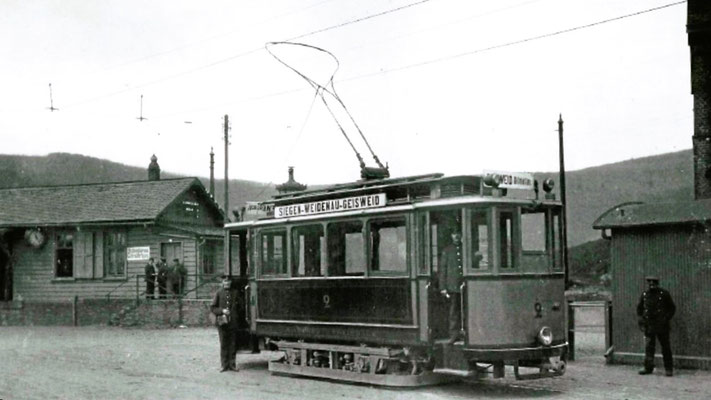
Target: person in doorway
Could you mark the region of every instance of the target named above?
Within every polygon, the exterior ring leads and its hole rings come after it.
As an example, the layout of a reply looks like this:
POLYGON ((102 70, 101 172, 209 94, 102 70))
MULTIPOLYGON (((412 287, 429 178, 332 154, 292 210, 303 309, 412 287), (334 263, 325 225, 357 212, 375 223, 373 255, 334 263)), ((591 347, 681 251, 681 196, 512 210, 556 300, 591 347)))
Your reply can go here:
POLYGON ((238 323, 238 317, 240 297, 237 290, 233 286, 231 276, 222 275, 221 287, 214 296, 211 305, 211 312, 215 315, 216 319, 215 324, 217 328, 220 344, 220 352, 221 368, 220 372, 240 370, 238 369, 236 362, 238 323))
POLYGON ((158 266, 157 283, 158 284, 159 296, 160 299, 165 299, 167 292, 167 283, 168 267, 165 258, 161 258, 161 260, 158 266))
POLYGON ((659 286, 659 278, 654 276, 648 276, 646 279, 648 286, 648 290, 644 291, 639 301, 637 308, 637 313, 639 320, 639 325, 645 336, 645 353, 644 366, 638 373, 643 375, 650 374, 654 371, 655 343, 658 338, 662 349, 663 361, 666 376, 673 376, 673 361, 672 352, 670 344, 670 320, 675 315, 676 307, 669 292, 659 286))
POLYGON ((155 262, 154 258, 151 257, 145 267, 144 274, 144 278, 146 285, 146 299, 153 299, 155 290, 156 279, 158 274, 158 268, 155 262))
POLYGON ((173 259, 173 263, 169 269, 167 275, 168 287, 172 295, 177 298, 179 296, 183 293, 184 282, 186 278, 187 272, 184 266, 180 262, 178 258, 173 259))
POLYGON ((461 336, 461 285, 463 281, 463 267, 461 234, 457 229, 451 233, 452 242, 442 252, 439 265, 439 288, 441 293, 447 300, 449 304, 448 322, 449 330, 449 338, 448 343, 453 345, 461 336))

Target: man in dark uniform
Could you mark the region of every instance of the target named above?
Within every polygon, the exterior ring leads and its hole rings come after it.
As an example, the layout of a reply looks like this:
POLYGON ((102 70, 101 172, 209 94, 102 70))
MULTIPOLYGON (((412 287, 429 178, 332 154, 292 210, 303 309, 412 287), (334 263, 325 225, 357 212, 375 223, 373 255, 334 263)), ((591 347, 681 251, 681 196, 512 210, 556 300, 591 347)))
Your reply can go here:
POLYGON ((144 278, 146 285, 146 299, 153 299, 154 297, 156 278, 158 274, 158 269, 154 262, 154 258, 151 257, 145 267, 144 274, 144 278))
POLYGON ((216 317, 216 325, 218 332, 220 344, 221 366, 221 373, 229 370, 236 371, 240 370, 236 364, 238 321, 240 297, 237 290, 233 288, 231 276, 222 276, 222 285, 213 298, 211 306, 211 311, 216 317))
POLYGON ((157 281, 159 293, 159 299, 166 299, 167 287, 167 281, 168 267, 165 258, 161 258, 158 267, 157 281))
POLYGON ((454 231, 451 235, 452 243, 445 248, 441 255, 439 267, 439 288, 442 295, 446 297, 449 304, 448 324, 450 337, 448 343, 453 344, 460 338, 461 324, 461 286, 463 279, 462 246, 461 239, 461 235, 458 231, 454 231))
POLYGON ((663 359, 666 376, 673 376, 673 361, 669 335, 670 329, 670 321, 676 310, 675 305, 668 291, 659 287, 659 278, 649 275, 646 279, 649 288, 643 292, 637 307, 637 313, 639 320, 639 324, 644 333, 646 341, 644 367, 639 372, 639 374, 651 374, 654 369, 655 343, 656 339, 658 339, 662 348, 663 359))

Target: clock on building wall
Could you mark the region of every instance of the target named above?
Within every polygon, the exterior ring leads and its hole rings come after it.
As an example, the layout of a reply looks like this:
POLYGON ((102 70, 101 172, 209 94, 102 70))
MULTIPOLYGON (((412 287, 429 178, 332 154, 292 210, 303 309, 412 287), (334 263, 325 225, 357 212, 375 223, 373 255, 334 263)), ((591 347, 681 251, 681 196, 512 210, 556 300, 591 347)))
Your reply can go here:
POLYGON ((25 238, 28 243, 32 246, 36 248, 40 247, 45 243, 46 239, 45 234, 39 229, 31 229, 26 231, 25 232, 25 238))

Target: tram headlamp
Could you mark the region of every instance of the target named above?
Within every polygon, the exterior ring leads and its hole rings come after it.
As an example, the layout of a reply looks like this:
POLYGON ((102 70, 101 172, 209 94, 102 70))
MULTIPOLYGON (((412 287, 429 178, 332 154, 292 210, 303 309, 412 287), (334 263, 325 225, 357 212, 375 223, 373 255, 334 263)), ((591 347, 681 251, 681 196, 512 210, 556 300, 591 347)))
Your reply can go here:
POLYGON ((545 346, 550 346, 553 340, 553 336, 552 329, 547 326, 543 326, 539 331, 537 337, 538 341, 545 346))

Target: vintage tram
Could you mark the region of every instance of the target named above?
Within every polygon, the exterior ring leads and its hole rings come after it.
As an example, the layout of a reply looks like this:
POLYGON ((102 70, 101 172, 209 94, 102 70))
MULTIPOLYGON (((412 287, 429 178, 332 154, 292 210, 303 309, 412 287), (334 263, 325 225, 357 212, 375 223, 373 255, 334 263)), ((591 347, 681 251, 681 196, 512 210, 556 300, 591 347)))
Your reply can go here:
POLYGON ((245 280, 245 314, 250 333, 263 344, 285 353, 282 359, 271 362, 268 368, 274 372, 394 386, 414 386, 436 382, 446 375, 478 375, 491 372, 494 377, 503 377, 508 367, 520 379, 561 375, 565 370, 566 338, 561 203, 553 198, 551 181, 546 181, 541 195, 531 174, 492 173, 466 176, 425 175, 401 178, 374 179, 279 195, 262 205, 270 212, 260 219, 226 224, 226 271, 245 280), (459 341, 448 340, 448 299, 440 292, 438 277, 441 254, 455 231, 462 236, 461 333, 459 341))

